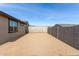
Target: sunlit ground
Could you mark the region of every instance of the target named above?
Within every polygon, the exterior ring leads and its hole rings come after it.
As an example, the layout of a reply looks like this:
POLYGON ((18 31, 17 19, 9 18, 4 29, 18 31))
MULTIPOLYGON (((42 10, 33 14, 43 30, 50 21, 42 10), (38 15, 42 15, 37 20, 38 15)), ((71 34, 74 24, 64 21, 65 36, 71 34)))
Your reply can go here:
POLYGON ((72 47, 59 40, 52 36, 46 33, 31 33, 27 34, 19 39, 13 42, 9 42, 4 44, 0 46, 0 55, 23 55, 28 56, 26 55, 35 56, 45 56, 58 55, 62 56, 63 55, 79 55, 79 51, 72 47))

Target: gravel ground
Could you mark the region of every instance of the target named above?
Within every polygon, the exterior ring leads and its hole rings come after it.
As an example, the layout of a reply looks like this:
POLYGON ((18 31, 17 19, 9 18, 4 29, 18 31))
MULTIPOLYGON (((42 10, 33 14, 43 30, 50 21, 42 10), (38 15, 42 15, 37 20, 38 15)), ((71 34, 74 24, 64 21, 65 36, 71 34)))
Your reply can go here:
POLYGON ((50 35, 46 33, 31 33, 27 34, 19 39, 17 39, 17 40, 13 42, 9 42, 4 44, 0 46, 0 55, 8 56, 6 55, 11 56, 11 55, 16 56, 53 56, 51 55, 55 56, 59 56, 57 55, 62 56, 68 55, 66 56, 73 55, 79 55, 79 50, 77 50, 74 48, 68 45, 61 41, 50 35))

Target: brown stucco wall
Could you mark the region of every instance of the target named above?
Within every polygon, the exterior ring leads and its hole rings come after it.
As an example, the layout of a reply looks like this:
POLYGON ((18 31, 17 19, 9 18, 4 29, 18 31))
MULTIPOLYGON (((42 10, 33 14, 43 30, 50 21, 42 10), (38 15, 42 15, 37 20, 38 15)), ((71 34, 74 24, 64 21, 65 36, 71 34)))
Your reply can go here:
POLYGON ((24 25, 25 26, 20 26, 20 23, 18 21, 18 32, 14 33, 8 33, 8 18, 0 15, 0 44, 1 44, 10 40, 10 41, 15 39, 25 34, 26 34, 25 32, 25 28, 28 32, 28 26, 24 25))

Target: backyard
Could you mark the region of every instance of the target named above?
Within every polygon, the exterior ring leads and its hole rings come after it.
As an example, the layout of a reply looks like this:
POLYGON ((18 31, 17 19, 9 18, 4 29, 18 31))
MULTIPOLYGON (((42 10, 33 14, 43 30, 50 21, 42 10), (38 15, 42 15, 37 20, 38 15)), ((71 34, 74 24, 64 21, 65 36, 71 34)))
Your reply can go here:
POLYGON ((79 55, 79 50, 78 50, 74 48, 59 40, 53 36, 52 36, 47 33, 29 33, 20 38, 15 41, 11 42, 8 42, 0 46, 0 55, 6 55, 4 56, 9 55, 25 55, 30 56, 28 55, 33 56, 50 56, 54 55, 52 56, 57 55, 61 55, 59 56, 66 55, 79 55))

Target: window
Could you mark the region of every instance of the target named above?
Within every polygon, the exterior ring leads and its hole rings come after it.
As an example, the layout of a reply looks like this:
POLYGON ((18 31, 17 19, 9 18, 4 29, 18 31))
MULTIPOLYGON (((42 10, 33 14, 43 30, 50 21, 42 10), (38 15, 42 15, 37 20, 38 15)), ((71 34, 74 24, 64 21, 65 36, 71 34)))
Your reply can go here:
POLYGON ((24 26, 24 24, 20 22, 20 26, 24 26))
POLYGON ((18 31, 18 26, 17 21, 9 20, 9 33, 13 33, 18 31))

